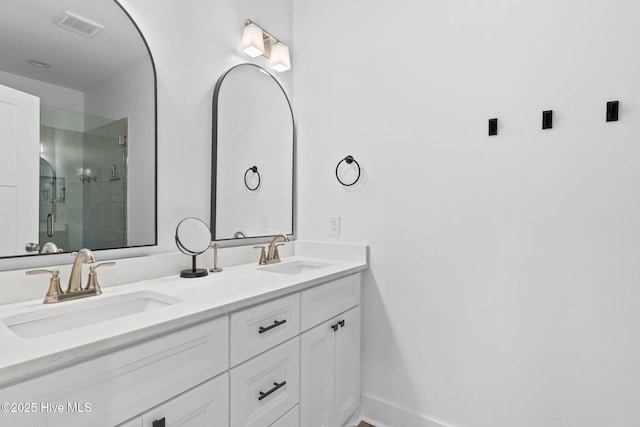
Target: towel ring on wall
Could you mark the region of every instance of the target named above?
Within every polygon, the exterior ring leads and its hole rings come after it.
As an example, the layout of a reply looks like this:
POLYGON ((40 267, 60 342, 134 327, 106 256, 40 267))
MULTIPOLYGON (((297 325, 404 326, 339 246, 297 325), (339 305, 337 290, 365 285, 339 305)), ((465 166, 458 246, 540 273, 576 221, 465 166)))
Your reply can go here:
POLYGON ((350 155, 348 155, 338 163, 336 167, 336 177, 339 182, 344 186, 351 186, 358 182, 359 179, 361 175, 361 169, 359 163, 350 155), (338 173, 340 166, 343 162, 346 162, 346 164, 350 164, 355 163, 358 169, 358 173, 357 176, 354 181, 350 183, 346 183, 341 180, 338 173))
POLYGON ((244 176, 244 181, 245 185, 250 191, 254 191, 258 189, 260 185, 261 181, 261 179, 260 175, 258 171, 258 167, 257 166, 253 166, 249 168, 248 168, 244 176), (257 185, 253 188, 250 187, 247 181, 247 176, 249 172, 253 172, 253 173, 257 174, 258 180, 258 181, 257 185))

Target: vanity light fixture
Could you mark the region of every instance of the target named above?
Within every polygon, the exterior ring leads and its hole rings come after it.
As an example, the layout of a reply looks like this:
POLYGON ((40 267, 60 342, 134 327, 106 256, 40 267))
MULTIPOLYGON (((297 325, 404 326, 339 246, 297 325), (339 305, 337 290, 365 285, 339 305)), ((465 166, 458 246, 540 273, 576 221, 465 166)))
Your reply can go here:
POLYGON ((244 27, 241 50, 248 55, 255 58, 262 55, 269 59, 269 64, 276 72, 282 72, 291 69, 289 48, 269 33, 250 20, 247 20, 244 27))
POLYGON ((248 21, 244 28, 241 49, 245 53, 251 57, 257 57, 265 54, 265 46, 263 33, 262 29, 250 21, 248 21))
POLYGON ((280 42, 277 42, 271 46, 271 54, 269 64, 271 68, 278 72, 288 71, 291 68, 290 63, 289 47, 280 42))

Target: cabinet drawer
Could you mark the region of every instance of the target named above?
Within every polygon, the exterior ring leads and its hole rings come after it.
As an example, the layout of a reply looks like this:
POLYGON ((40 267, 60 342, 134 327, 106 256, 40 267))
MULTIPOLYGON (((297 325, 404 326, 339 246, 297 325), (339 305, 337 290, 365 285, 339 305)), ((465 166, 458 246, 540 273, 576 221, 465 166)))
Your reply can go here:
POLYGON ((237 367, 230 370, 230 419, 232 427, 245 426, 268 426, 276 421, 299 402, 299 338, 297 337, 237 367))
POLYGON ((273 427, 300 427, 299 420, 300 422, 299 415, 300 417, 299 410, 299 404, 291 410, 283 417, 270 426, 273 427))
POLYGON ((300 330, 300 301, 298 293, 289 296, 264 303, 238 312, 231 315, 230 365, 234 366, 297 335, 300 330))
POLYGON ((361 280, 360 273, 342 278, 301 292, 301 330, 304 331, 333 317, 355 306, 360 304, 361 280))
POLYGON ((228 374, 224 373, 218 377, 192 389, 149 411, 142 416, 142 427, 153 427, 154 423, 170 427, 188 426, 195 427, 224 426, 228 425, 228 374))
POLYGON ((142 427, 142 417, 136 417, 124 423, 118 425, 117 427, 142 427))
POLYGON ((45 411, 29 414, 20 414, 14 419, 2 420, 15 427, 24 425, 35 426, 112 426, 125 421, 223 372, 228 366, 228 316, 220 318, 139 344, 39 377, 0 391, 0 401, 46 402, 56 406, 62 405, 65 410, 61 412, 45 411), (90 411, 80 412, 86 402, 90 405, 90 411), (69 409, 69 404, 76 406, 69 409))

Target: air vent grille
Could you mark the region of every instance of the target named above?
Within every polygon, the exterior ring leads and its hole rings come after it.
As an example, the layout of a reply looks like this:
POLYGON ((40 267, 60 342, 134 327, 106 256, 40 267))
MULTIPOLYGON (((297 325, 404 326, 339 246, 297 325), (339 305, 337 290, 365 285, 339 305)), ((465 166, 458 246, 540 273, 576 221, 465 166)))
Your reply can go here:
POLYGON ((78 15, 68 11, 65 11, 62 19, 58 23, 59 26, 80 35, 87 37, 92 37, 105 27, 100 24, 78 15))

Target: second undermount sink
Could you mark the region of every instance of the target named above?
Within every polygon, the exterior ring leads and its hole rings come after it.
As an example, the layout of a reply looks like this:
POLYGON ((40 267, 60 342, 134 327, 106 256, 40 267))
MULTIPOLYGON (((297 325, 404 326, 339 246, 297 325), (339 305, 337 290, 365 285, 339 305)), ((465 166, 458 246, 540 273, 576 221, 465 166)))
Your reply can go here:
POLYGON ((17 335, 23 338, 35 338, 115 319, 160 308, 180 302, 180 299, 152 291, 141 291, 122 295, 103 297, 97 297, 85 300, 62 303, 53 307, 47 307, 25 313, 4 317, 0 321, 17 335))
POLYGON ((260 270, 277 273, 293 275, 302 273, 311 270, 315 270, 331 265, 331 264, 322 262, 303 260, 295 260, 297 261, 284 262, 261 267, 259 267, 260 270))

